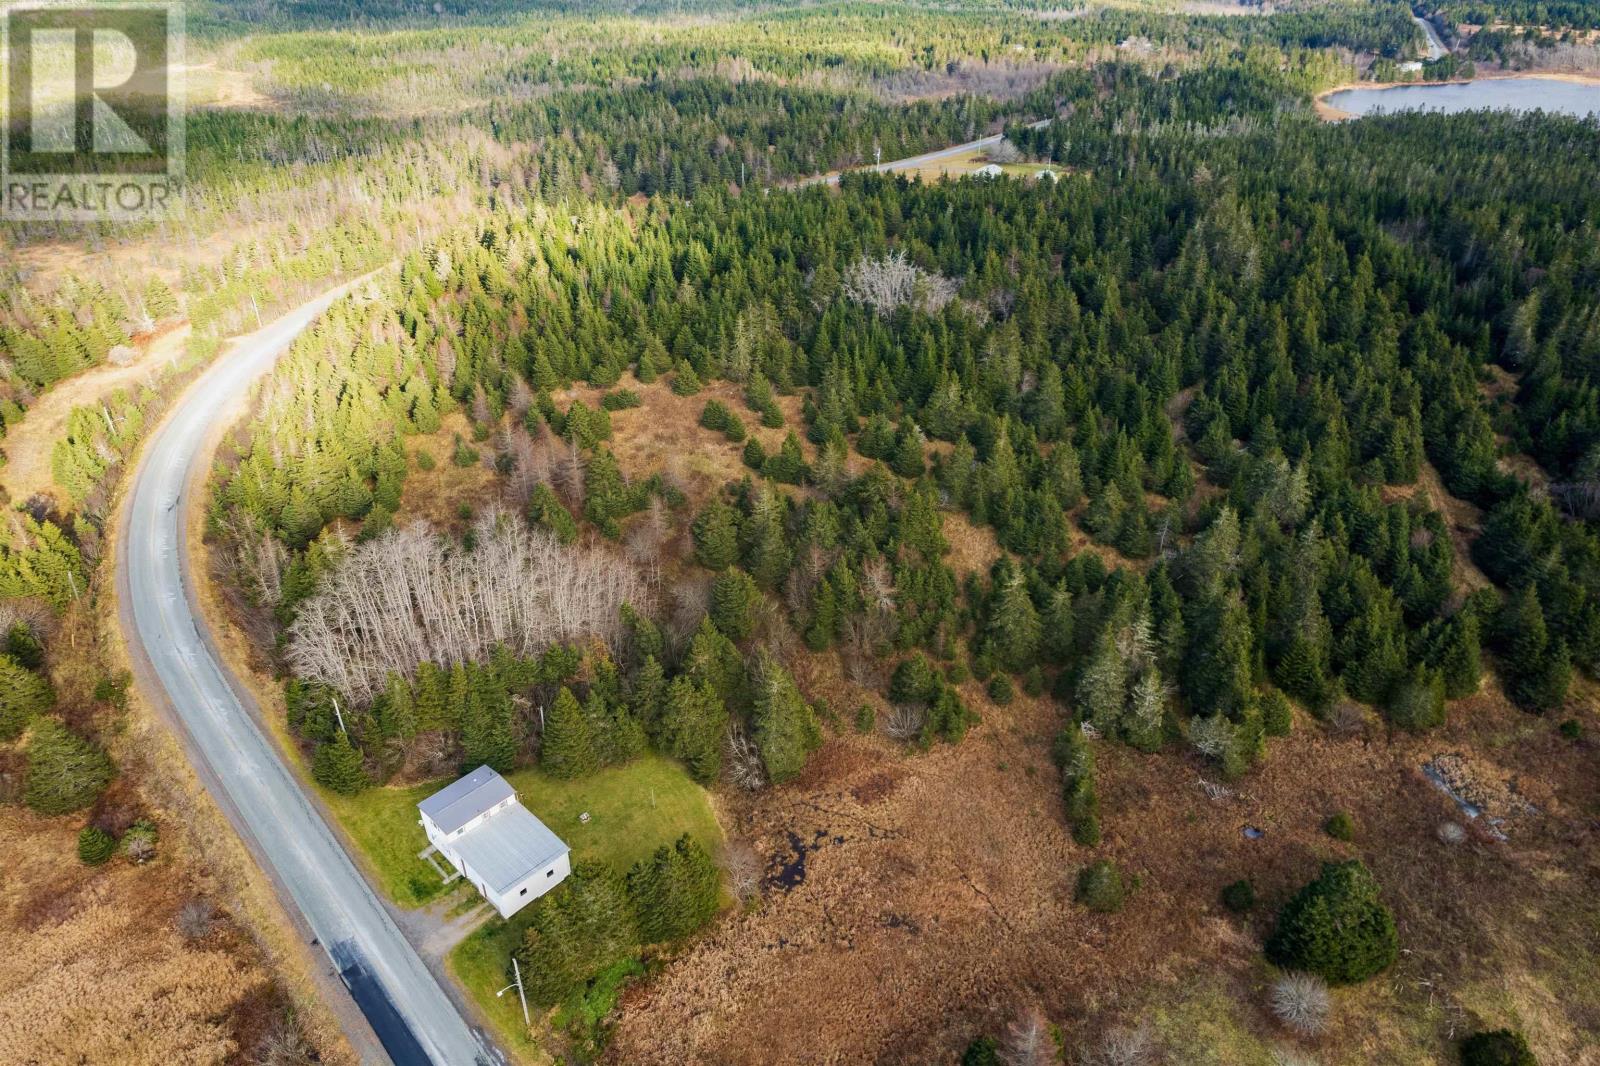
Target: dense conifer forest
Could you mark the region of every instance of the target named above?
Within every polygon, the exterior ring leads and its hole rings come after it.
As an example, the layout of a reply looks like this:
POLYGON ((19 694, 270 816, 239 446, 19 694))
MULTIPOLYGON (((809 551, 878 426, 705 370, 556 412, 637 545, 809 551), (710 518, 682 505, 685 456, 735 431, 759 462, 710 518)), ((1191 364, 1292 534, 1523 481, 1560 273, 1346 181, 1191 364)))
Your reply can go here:
MULTIPOLYGON (((11 226, 0 303, 0 446, 20 447, 54 389, 74 396, 48 446, 49 490, 14 500, 0 539, 0 796, 53 817, 103 809, 127 678, 105 670, 90 699, 59 681, 74 651, 60 637, 106 603, 120 477, 175 395, 234 336, 334 284, 354 283, 286 352, 223 442, 201 505, 217 594, 279 702, 291 754, 343 818, 482 765, 567 788, 656 762, 715 795, 725 842, 682 833, 620 864, 577 854, 569 882, 488 933, 491 977, 517 959, 542 1019, 517 1038, 578 1060, 741 1055, 691 1026, 641 1035, 629 1018, 666 1018, 744 960, 819 850, 847 841, 837 821, 806 842, 795 828, 813 810, 888 842, 870 803, 923 773, 959 821, 963 778, 1026 753, 1026 807, 1047 812, 1037 866, 1068 856, 1043 909, 1109 923, 1189 905, 1138 852, 1155 791, 1230 803, 1359 741, 1434 767, 1446 747, 1493 753, 1560 740, 1582 760, 1600 674, 1600 127, 1594 118, 1491 112, 1324 121, 1312 96, 1339 83, 1392 76, 1424 46, 1409 4, 1303 0, 1270 6, 830 3, 818 5, 258 2, 205 4, 191 25, 211 61, 246 73, 261 102, 192 112, 186 220, 119 232, 11 226), (993 179, 868 167, 966 143, 959 165, 1001 168, 993 179), (159 372, 92 388, 178 331, 180 356, 159 372), (55 266, 51 252, 75 240, 104 254, 55 266), (628 983, 681 995, 629 1002, 628 983)), ((1209 889, 1269 993, 1273 1048, 1317 1046, 1333 1003, 1372 1005, 1370 977, 1456 962, 1426 944, 1398 854, 1343 809, 1313 811, 1319 838, 1269 874, 1275 920, 1250 925, 1257 888, 1241 869, 1209 889)), ((1044 993, 985 1012, 932 996, 918 1036, 874 1030, 875 1053, 1027 1063, 1064 1001, 1044 993)), ((1442 23, 1592 29, 1593 4, 1465 3, 1427 12, 1442 23)), ((1146 1025, 1097 1041, 1071 1028, 1060 1047, 1136 1064, 1185 1049, 1146 1025)), ((1431 81, 1508 59, 1492 28, 1422 70, 1431 81)), ((1465 1007, 1404 1045, 1453 1056, 1465 1007)), ((1538 794, 1553 819, 1594 800, 1565 782, 1538 794)), ((119 846, 95 814, 78 841, 85 864, 119 846)), ((1533 1034, 1551 1049, 1581 1044, 1581 1018, 1533 1034)), ((938 926, 888 901, 873 928, 938 926)), ((1341 1030, 1328 1053, 1360 1056, 1372 1046, 1341 1030)), ((1075 997, 1088 983, 1032 962, 1075 997)), ((964 867, 960 884, 1010 920, 964 867)))

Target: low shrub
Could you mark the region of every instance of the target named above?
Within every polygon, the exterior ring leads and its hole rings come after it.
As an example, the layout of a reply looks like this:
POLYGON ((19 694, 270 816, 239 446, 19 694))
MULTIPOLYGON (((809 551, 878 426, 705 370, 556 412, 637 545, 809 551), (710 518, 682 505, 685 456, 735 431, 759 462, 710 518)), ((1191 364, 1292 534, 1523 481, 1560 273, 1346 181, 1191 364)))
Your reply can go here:
POLYGON ((973 1039, 964 1052, 961 1059, 961 1066, 1000 1066, 1001 1062, 998 1042, 991 1036, 980 1036, 973 1039))
POLYGON ((1574 718, 1568 718, 1560 723, 1559 728, 1560 735, 1569 740, 1578 740, 1582 738, 1584 732, 1582 723, 1574 718))
POLYGON ((1274 1015, 1285 1027, 1303 1036, 1318 1036, 1326 1029, 1330 1005, 1330 998, 1327 984, 1317 975, 1305 973, 1285 973, 1274 982, 1271 995, 1271 1008, 1274 1015))
POLYGON ((1521 1033, 1507 1029, 1473 1033, 1460 1043, 1459 1053, 1462 1066, 1538 1066, 1538 1062, 1521 1033))
POLYGON ((1223 905, 1230 911, 1237 914, 1243 914, 1253 909, 1256 901, 1256 896, 1251 880, 1241 879, 1227 885, 1222 889, 1221 898, 1223 905))
POLYGON ((874 708, 869 704, 863 703, 857 710, 855 718, 855 730, 861 734, 870 734, 876 730, 876 716, 874 708))
POLYGON ((77 850, 80 861, 89 866, 96 866, 106 863, 116 851, 117 841, 111 834, 95 826, 88 826, 79 832, 77 850))
POLYGON ((135 865, 142 865, 155 858, 157 849, 158 831, 154 823, 145 818, 135 822, 124 835, 121 844, 124 855, 135 865))
POLYGON ((1118 912, 1125 902, 1126 891, 1120 871, 1108 860, 1099 860, 1081 869, 1078 877, 1076 895, 1078 902, 1093 912, 1106 914, 1118 912))
POLYGON ((608 411, 615 411, 640 407, 642 400, 637 393, 628 389, 620 389, 615 391, 607 393, 601 397, 600 402, 601 407, 608 411))
POLYGON ((1355 823, 1353 819, 1347 812, 1339 811, 1330 816, 1324 824, 1324 830, 1328 836, 1340 841, 1349 842, 1353 840, 1355 835, 1355 823))
POLYGON ((1014 699, 1014 689, 1010 676, 1002 673, 997 673, 990 679, 986 690, 990 700, 998 705, 1007 705, 1014 699))

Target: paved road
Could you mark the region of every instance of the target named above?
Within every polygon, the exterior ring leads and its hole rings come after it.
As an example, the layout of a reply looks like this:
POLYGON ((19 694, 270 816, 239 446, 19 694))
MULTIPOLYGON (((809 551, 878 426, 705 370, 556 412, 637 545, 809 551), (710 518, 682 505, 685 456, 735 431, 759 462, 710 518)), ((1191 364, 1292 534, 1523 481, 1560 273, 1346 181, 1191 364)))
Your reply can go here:
POLYGON ((201 775, 328 954, 389 1055, 396 1063, 457 1066, 504 1061, 491 1043, 466 1020, 409 943, 252 717, 248 695, 234 685, 201 631, 187 574, 184 517, 190 506, 188 488, 197 453, 214 425, 340 292, 334 289, 236 343, 187 393, 146 448, 126 510, 119 562, 122 625, 131 650, 168 697, 201 775))
POLYGON ((1413 21, 1423 30, 1426 40, 1427 54, 1426 58, 1431 61, 1435 61, 1444 57, 1447 53, 1445 46, 1431 22, 1413 14, 1413 21))
MULTIPOLYGON (((850 172, 872 172, 885 173, 907 170, 914 170, 930 163, 996 144, 1003 139, 1004 134, 995 134, 983 138, 939 149, 918 155, 876 164, 851 168, 850 172)), ((838 184, 841 174, 831 173, 802 181, 801 185, 822 183, 832 185, 838 184)), ((1029 123, 1029 128, 1042 128, 1048 125, 1049 119, 1029 123)))

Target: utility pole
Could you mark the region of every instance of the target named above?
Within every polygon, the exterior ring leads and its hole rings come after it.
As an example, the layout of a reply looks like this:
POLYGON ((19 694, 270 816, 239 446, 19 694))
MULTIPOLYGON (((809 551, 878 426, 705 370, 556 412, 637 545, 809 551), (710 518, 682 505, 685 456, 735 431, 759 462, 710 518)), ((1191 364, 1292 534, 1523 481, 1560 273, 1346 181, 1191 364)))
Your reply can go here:
POLYGON ((531 1026, 523 986, 520 975, 520 966, 514 954, 512 958, 515 978, 514 982, 497 991, 496 996, 500 998, 513 987, 517 989, 522 1012, 524 1019, 525 1027, 531 1026))

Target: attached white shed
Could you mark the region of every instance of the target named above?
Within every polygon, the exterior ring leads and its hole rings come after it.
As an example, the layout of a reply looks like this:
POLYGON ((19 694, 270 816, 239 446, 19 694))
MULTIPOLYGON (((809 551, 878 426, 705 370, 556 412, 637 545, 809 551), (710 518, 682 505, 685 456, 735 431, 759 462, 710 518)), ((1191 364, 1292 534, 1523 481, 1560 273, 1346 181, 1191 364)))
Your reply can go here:
POLYGON ((557 885, 570 873, 570 848, 519 802, 509 783, 490 767, 482 766, 418 804, 427 840, 506 918, 557 885))

